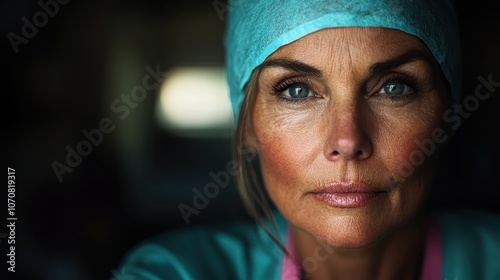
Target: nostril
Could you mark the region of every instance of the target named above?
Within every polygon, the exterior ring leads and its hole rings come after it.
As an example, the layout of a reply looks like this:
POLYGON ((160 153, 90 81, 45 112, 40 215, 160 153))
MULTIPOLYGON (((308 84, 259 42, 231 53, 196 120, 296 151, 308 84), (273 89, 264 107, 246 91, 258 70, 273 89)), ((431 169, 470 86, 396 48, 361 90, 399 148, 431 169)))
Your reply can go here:
POLYGON ((360 148, 356 149, 345 149, 344 151, 341 149, 333 150, 331 154, 334 158, 341 157, 348 159, 362 159, 365 155, 367 153, 360 148))

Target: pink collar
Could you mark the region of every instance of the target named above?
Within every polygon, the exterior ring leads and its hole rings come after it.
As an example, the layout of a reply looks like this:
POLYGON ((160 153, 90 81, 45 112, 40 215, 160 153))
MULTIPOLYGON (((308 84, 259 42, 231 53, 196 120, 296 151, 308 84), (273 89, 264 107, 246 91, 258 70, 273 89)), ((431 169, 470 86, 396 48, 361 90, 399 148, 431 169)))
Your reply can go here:
POLYGON ((424 254, 423 264, 421 272, 421 279, 425 279, 434 280, 442 279, 442 243, 440 229, 438 224, 435 219, 431 219, 427 231, 426 246, 424 254))
MULTIPOLYGON (((441 240, 441 236, 439 226, 436 220, 432 219, 429 224, 427 232, 426 244, 421 274, 421 279, 430 280, 435 280, 442 279, 442 261, 441 240)), ((288 230, 286 239, 286 248, 290 255, 291 256, 284 256, 282 266, 281 280, 300 279, 301 273, 298 265, 296 262, 296 253, 290 230, 288 230)))

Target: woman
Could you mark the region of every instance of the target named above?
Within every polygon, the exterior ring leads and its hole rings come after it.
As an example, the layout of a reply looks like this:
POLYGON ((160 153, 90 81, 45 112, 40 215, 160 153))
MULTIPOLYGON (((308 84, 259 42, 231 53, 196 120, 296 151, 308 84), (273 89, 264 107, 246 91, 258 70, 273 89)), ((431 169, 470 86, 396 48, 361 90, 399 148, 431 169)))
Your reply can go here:
POLYGON ((457 25, 451 4, 446 1, 269 1, 256 1, 239 1, 231 5, 226 41, 227 53, 227 74, 233 107, 238 123, 235 154, 237 162, 236 179, 245 205, 260 226, 245 223, 224 227, 200 228, 165 234, 142 244, 128 256, 123 266, 128 274, 140 279, 500 279, 500 269, 493 263, 500 258, 500 219, 495 215, 477 211, 433 212, 426 206, 433 184, 440 149, 454 134, 442 114, 454 103, 460 102, 460 55, 457 25), (260 174, 254 173, 254 156, 258 159, 260 174))

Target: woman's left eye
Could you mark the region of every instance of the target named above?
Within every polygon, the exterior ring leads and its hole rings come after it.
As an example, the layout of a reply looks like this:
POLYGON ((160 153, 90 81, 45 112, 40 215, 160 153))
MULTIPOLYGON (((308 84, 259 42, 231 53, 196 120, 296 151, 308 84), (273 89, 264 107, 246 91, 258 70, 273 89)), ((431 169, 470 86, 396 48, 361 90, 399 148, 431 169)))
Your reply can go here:
POLYGON ((401 95, 409 93, 412 90, 409 86, 402 82, 396 81, 392 81, 390 82, 386 82, 383 86, 381 90, 378 92, 381 94, 385 94, 395 96, 401 95))

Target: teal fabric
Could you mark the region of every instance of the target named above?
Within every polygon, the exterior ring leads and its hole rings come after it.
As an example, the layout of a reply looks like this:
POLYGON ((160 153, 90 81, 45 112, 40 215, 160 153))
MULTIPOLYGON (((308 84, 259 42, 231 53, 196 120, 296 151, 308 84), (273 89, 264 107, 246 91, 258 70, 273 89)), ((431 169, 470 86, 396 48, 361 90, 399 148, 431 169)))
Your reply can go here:
MULTIPOLYGON (((279 280, 280 276, 283 254, 280 250, 264 232, 252 222, 234 224, 221 226, 189 228, 163 234, 141 243, 127 255, 122 264, 116 271, 117 275, 136 280, 151 280, 232 279, 279 280)), ((443 280, 500 280, 500 215, 482 211, 470 210, 458 210, 439 213, 437 217, 441 231, 443 250, 443 280)), ((281 241, 285 241, 287 224, 281 215, 276 214, 281 241)))
MULTIPOLYGON (((264 280, 279 279, 283 255, 281 251, 265 232, 253 222, 244 222, 228 225, 204 227, 194 227, 167 233, 157 236, 140 244, 129 253, 121 266, 116 271, 118 275, 122 274, 131 277, 135 280, 173 280, 180 279, 184 280, 199 279, 255 279, 264 280)), ((282 216, 277 215, 276 220, 282 242, 285 240, 287 225, 282 216)))
POLYGON ((443 279, 467 279, 490 280, 500 280, 500 217, 496 214, 481 211, 459 210, 458 211, 441 213, 438 218, 441 229, 443 252, 443 279))
POLYGON ((460 45, 458 22, 452 5, 449 0, 310 0, 256 0, 252 1, 234 0, 229 3, 228 23, 225 37, 226 59, 226 77, 228 82, 235 120, 238 119, 240 109, 244 94, 244 90, 253 70, 263 62, 266 58, 280 47, 311 33, 325 28, 340 27, 380 27, 397 29, 420 38, 427 45, 439 64, 451 87, 452 94, 455 101, 460 100, 461 70, 460 45))

